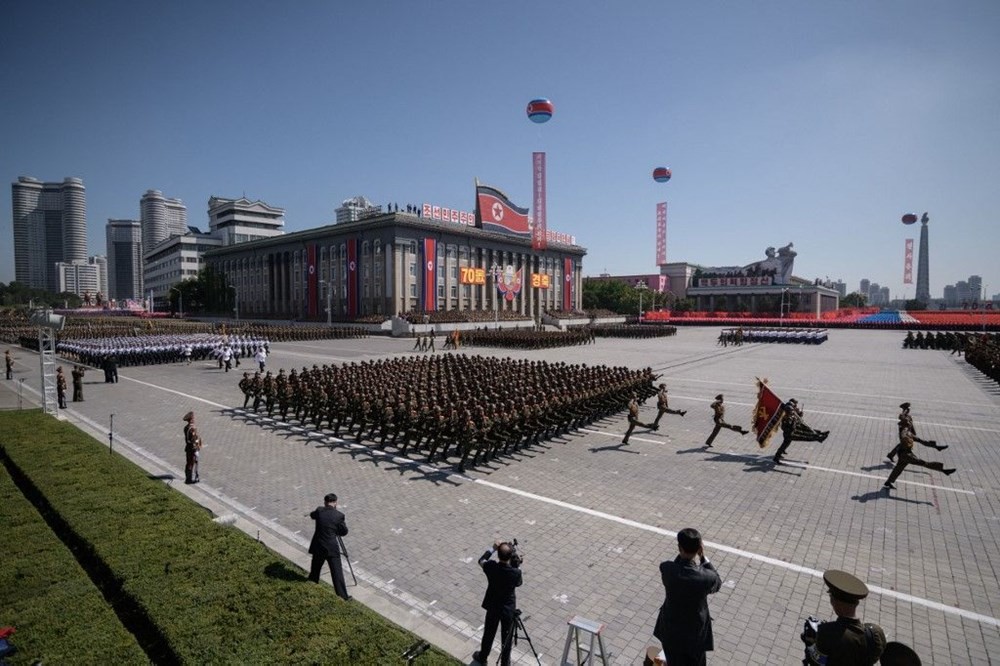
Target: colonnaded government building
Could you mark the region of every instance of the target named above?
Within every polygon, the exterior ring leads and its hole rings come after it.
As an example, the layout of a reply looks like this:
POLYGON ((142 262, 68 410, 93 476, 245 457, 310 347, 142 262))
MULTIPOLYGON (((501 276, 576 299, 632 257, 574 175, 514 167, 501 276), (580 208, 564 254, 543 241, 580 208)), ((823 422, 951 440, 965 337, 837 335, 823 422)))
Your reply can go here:
POLYGON ((570 236, 547 231, 543 242, 533 238, 527 210, 514 205, 498 189, 478 185, 475 213, 424 204, 390 212, 372 208, 357 219, 303 231, 211 250, 204 257, 210 269, 225 276, 228 288, 235 292, 240 316, 323 319, 328 302, 334 319, 351 319, 368 316, 456 310, 499 310, 539 318, 543 311, 578 310, 582 308, 582 260, 587 251, 570 236))

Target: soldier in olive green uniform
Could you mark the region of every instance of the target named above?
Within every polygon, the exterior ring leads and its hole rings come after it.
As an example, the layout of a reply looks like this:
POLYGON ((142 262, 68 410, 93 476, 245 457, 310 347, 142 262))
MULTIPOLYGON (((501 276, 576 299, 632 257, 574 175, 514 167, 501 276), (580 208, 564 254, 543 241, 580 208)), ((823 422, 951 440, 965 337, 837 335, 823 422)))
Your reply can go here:
POLYGON ((926 462, 917 457, 913 452, 913 448, 914 442, 912 433, 909 430, 903 429, 900 434, 899 459, 883 487, 887 490, 895 489, 893 483, 901 474, 906 467, 911 464, 942 472, 947 475, 953 474, 957 470, 954 468, 944 468, 943 463, 939 462, 926 462))
MULTIPOLYGON (((901 412, 898 417, 898 426, 901 437, 904 430, 909 430, 912 436, 914 442, 919 443, 930 448, 934 448, 939 451, 947 449, 949 445, 937 445, 936 440, 925 440, 920 438, 916 435, 915 426, 910 411, 911 403, 905 402, 900 405, 901 412)), ((895 462, 894 459, 898 453, 901 445, 897 444, 887 455, 888 460, 895 462)))
POLYGON ((856 577, 844 571, 829 570, 824 573, 824 581, 829 589, 830 603, 838 619, 833 621, 820 623, 814 637, 803 633, 802 639, 807 645, 805 663, 829 666, 850 666, 877 664, 887 643, 883 630, 876 624, 862 622, 856 616, 859 602, 867 596, 869 591, 866 585, 856 577))
POLYGON ((744 435, 748 434, 749 430, 744 429, 738 426, 726 423, 724 419, 725 414, 724 397, 722 393, 715 397, 715 401, 710 406, 713 412, 714 429, 706 441, 705 446, 711 448, 714 440, 722 428, 725 428, 744 435))
POLYGON ((658 426, 651 424, 646 424, 639 421, 639 407, 636 394, 634 394, 628 405, 628 414, 627 418, 629 425, 621 444, 627 444, 630 436, 638 424, 652 430, 658 430, 658 426))
POLYGON ((683 417, 686 413, 686 410, 669 409, 668 398, 668 391, 665 384, 660 384, 657 396, 657 402, 658 412, 653 424, 654 430, 658 425, 661 418, 664 413, 678 415, 683 417))

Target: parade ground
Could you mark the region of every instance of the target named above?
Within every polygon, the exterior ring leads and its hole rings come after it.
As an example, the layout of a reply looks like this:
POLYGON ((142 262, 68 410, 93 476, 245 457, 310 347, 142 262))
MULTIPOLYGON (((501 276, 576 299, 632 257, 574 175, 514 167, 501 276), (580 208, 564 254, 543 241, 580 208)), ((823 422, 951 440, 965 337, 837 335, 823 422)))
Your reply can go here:
MULTIPOLYGON (((676 531, 692 526, 704 534, 705 551, 723 578, 722 590, 709 598, 716 640, 709 664, 797 664, 803 656, 799 635, 806 616, 833 617, 821 573, 840 568, 862 578, 872 591, 858 610, 863 620, 881 625, 889 639, 912 645, 925 664, 1000 664, 1000 490, 1000 388, 948 351, 903 350, 901 331, 831 330, 825 345, 761 344, 717 347, 718 328, 680 328, 674 337, 639 340, 598 338, 595 345, 528 351, 470 349, 448 352, 653 369, 669 387, 671 407, 688 411, 685 417, 664 414, 658 433, 639 428, 624 447, 625 413, 458 475, 454 469, 381 453, 367 440, 358 443, 246 414, 237 382, 253 360, 226 374, 210 361, 120 369, 120 383, 105 384, 100 369, 87 371, 83 403, 70 403, 62 415, 108 446, 113 413, 113 449, 217 514, 236 514, 236 526, 307 569, 313 524, 308 515, 329 491, 337 493, 351 533, 344 539, 358 583, 345 571, 351 596, 469 663, 481 635, 485 578, 475 561, 496 540, 519 540, 525 584, 516 592, 524 623, 543 664, 559 664, 570 618, 577 615, 605 623, 604 642, 614 664, 641 664, 664 595, 657 564, 677 555, 676 531), (710 404, 717 393, 725 394, 726 420, 749 429, 759 376, 783 399, 797 398, 809 426, 832 433, 825 443, 793 443, 782 465, 771 462, 781 434, 763 451, 750 436, 722 430, 711 450, 702 446, 712 427, 710 404), (916 445, 916 455, 959 469, 952 477, 922 468, 907 468, 891 493, 882 489, 892 467, 884 456, 898 441, 896 417, 901 402, 910 401, 918 435, 950 446, 942 452, 916 445), (200 485, 184 485, 182 415, 194 409, 204 441, 200 485)), ((272 344, 269 371, 412 354, 412 339, 373 338, 272 344)), ((31 351, 2 345, 16 356, 14 380, 1 383, 0 404, 9 409, 38 406, 39 361, 31 351)), ((514 650, 516 664, 536 663, 523 638, 514 650)), ((640 410, 643 422, 656 416, 655 397, 640 410)))

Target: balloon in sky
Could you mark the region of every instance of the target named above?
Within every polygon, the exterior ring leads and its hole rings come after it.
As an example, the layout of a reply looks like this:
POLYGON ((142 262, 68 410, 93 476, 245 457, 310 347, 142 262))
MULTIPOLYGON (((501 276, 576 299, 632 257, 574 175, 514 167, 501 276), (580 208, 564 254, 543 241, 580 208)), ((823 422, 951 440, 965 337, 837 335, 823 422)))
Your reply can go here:
POLYGON ((554 105, 549 99, 535 99, 529 102, 526 110, 528 118, 533 122, 541 124, 550 120, 554 112, 554 105))
POLYGON ((653 171, 653 178, 657 183, 662 183, 669 181, 672 175, 671 170, 667 167, 656 167, 653 171))
POLYGON ((902 215, 902 223, 908 225, 914 224, 917 220, 917 215, 910 213, 902 215))

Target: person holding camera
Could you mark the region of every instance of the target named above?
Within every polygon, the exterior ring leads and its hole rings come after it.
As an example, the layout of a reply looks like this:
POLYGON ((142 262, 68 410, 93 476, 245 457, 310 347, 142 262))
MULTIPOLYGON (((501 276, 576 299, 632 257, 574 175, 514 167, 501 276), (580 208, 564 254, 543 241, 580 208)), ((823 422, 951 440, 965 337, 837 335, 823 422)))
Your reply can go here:
POLYGON ((308 515, 316 522, 315 531, 310 544, 309 552, 312 556, 312 561, 309 580, 318 584, 324 562, 329 564, 333 584, 336 594, 346 601, 351 599, 347 592, 342 568, 339 537, 349 534, 344 514, 336 508, 338 499, 336 494, 330 493, 324 496, 324 506, 317 508, 308 515))
POLYGON ((722 579, 704 553, 701 534, 693 528, 685 528, 677 534, 679 555, 674 559, 662 562, 659 567, 666 597, 659 611, 653 635, 660 641, 669 666, 704 666, 706 662, 706 652, 715 649, 710 615, 706 596, 720 591, 722 579))
POLYGON ((844 571, 830 570, 824 572, 824 581, 827 585, 832 608, 837 617, 834 621, 821 623, 815 618, 807 618, 801 639, 806 645, 804 663, 831 666, 852 666, 877 663, 886 646, 886 638, 882 628, 875 624, 861 622, 856 616, 859 602, 869 594, 867 586, 858 578, 844 571))
POLYGON ((501 665, 509 666, 512 643, 511 636, 515 626, 516 602, 515 588, 522 584, 520 562, 511 543, 497 541, 490 550, 486 551, 478 560, 488 580, 488 586, 481 606, 487 611, 480 650, 473 654, 473 660, 485 665, 495 637, 498 623, 501 627, 501 665), (498 561, 492 560, 493 553, 497 554, 498 561))

